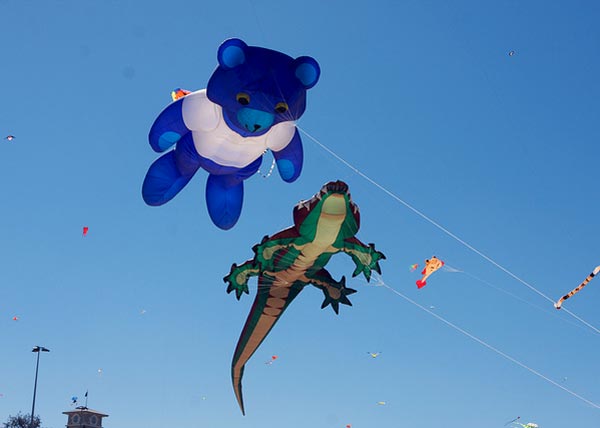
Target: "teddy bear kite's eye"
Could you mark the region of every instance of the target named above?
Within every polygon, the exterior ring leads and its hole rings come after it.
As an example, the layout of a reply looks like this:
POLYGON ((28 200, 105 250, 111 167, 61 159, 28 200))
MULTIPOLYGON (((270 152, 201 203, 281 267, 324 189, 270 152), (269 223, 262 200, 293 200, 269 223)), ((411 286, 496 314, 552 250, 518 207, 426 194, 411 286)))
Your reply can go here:
POLYGON ((241 92, 236 95, 236 99, 240 105, 248 105, 250 102, 250 97, 248 94, 241 92))
POLYGON ((279 102, 275 107, 275 111, 280 114, 281 114, 285 113, 288 109, 289 108, 286 102, 279 102))

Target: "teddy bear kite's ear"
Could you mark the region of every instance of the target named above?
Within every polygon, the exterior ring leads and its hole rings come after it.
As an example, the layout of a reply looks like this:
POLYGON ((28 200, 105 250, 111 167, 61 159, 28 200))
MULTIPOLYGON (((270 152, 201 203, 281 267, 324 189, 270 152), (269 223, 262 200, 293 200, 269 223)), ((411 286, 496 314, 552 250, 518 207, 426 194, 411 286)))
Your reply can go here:
POLYGON ((233 38, 225 41, 221 44, 218 50, 217 57, 220 66, 226 69, 230 69, 235 67, 244 63, 246 59, 244 52, 247 46, 246 43, 239 39, 233 38))
POLYGON ((316 60, 310 57, 306 56, 295 58, 294 62, 295 70, 295 75, 306 89, 310 89, 317 83, 320 76, 320 68, 316 60))

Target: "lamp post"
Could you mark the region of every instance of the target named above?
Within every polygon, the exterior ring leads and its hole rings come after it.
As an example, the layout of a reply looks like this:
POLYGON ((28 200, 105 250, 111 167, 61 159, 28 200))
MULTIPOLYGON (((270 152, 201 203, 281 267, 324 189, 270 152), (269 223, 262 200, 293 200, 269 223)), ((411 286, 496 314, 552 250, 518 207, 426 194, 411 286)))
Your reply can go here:
POLYGON ((35 403, 37 384, 38 373, 40 354, 42 352, 50 352, 50 350, 44 347, 39 346, 35 346, 31 351, 37 353, 36 372, 35 376, 34 389, 31 416, 30 428, 34 427, 33 426, 34 417, 35 403))

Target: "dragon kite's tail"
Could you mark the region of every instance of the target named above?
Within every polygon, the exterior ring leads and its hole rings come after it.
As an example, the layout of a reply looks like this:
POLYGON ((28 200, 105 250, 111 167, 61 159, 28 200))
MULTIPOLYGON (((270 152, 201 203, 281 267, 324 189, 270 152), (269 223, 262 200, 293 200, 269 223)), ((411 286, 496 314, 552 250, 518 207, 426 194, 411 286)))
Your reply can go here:
POLYGON ((600 266, 597 266, 594 270, 580 285, 558 300, 554 305, 555 309, 561 309, 562 303, 567 299, 571 297, 585 287, 594 277, 596 275, 600 272, 600 266))
POLYGON ((302 286, 295 285, 284 287, 274 284, 262 274, 258 279, 259 290, 263 287, 266 292, 258 292, 243 329, 234 354, 231 369, 233 389, 242 413, 245 414, 242 392, 242 379, 245 365, 266 337, 287 307, 302 289, 302 286))

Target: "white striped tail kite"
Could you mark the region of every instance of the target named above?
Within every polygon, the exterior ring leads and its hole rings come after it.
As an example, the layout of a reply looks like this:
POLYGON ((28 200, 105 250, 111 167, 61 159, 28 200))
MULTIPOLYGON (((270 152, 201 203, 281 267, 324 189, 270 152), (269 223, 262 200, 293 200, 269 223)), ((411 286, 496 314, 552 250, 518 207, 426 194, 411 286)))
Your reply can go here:
POLYGON ((594 277, 596 275, 600 272, 600 266, 597 266, 593 271, 581 284, 571 291, 558 300, 553 306, 557 309, 561 309, 562 303, 567 299, 571 297, 585 287, 594 277))

